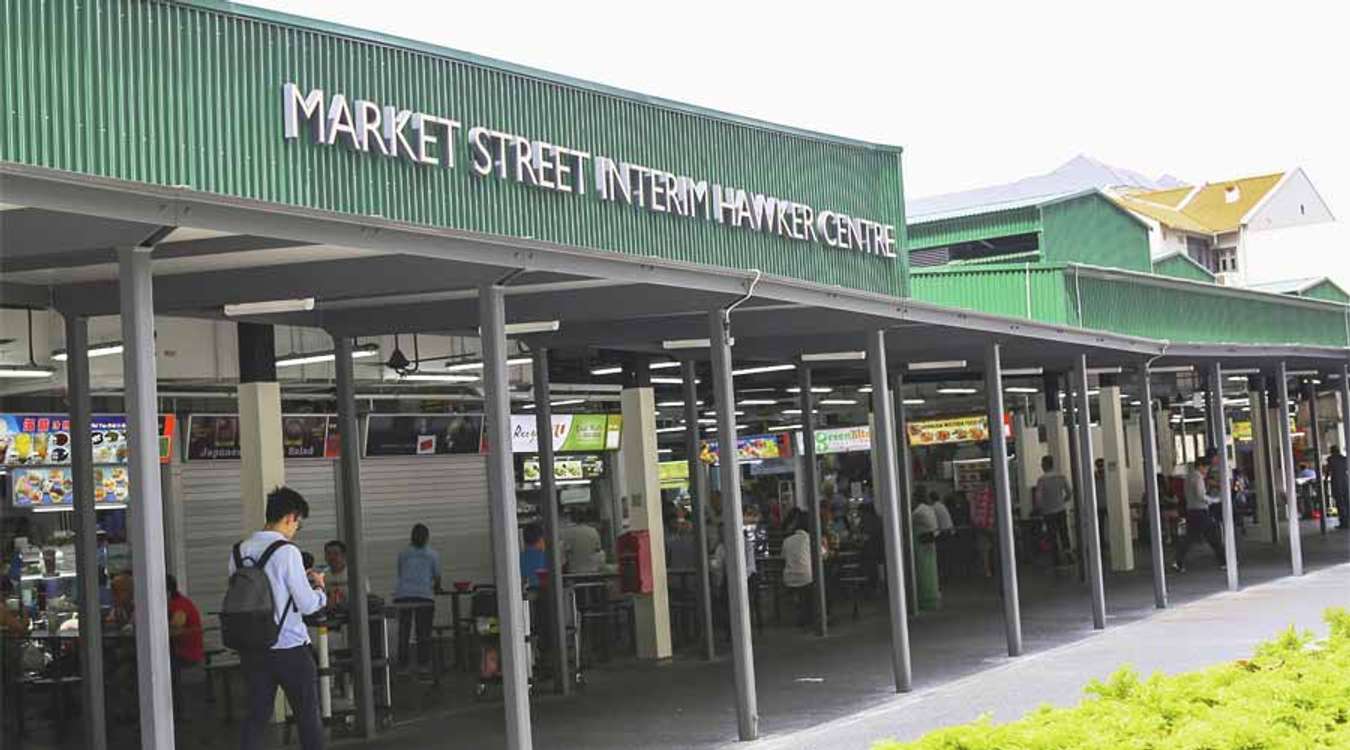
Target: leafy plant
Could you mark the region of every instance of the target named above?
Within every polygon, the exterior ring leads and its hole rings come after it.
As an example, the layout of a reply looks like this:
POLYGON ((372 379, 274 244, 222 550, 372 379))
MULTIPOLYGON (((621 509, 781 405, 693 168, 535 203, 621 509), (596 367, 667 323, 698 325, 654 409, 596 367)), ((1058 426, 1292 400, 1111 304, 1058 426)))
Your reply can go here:
POLYGON ((937 730, 912 743, 882 742, 874 750, 1261 750, 1313 750, 1319 748, 1350 748, 1350 612, 1334 607, 1323 615, 1329 627, 1329 638, 1319 643, 1311 633, 1288 629, 1262 645, 1247 659, 1177 676, 1154 675, 1144 680, 1129 666, 1123 667, 1105 681, 1093 681, 1085 688, 1086 698, 1073 708, 1041 707, 1015 722, 994 726, 987 716, 969 724, 937 730))

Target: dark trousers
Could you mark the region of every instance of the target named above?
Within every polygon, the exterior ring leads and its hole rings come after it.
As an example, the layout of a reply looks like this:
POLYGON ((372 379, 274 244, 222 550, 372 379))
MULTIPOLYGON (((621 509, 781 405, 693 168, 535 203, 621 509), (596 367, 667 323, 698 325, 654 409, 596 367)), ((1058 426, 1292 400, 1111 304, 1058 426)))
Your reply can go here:
POLYGON ((1225 559, 1224 550, 1219 535, 1219 531, 1208 510, 1188 510, 1186 514, 1187 528, 1186 535, 1181 539, 1177 549, 1176 564, 1180 567, 1185 567, 1187 556, 1191 545, 1202 538, 1209 544, 1218 562, 1223 563, 1225 559))
POLYGON ((428 667, 431 662, 432 638, 432 629, 434 617, 434 600, 418 597, 401 597, 394 600, 396 604, 418 604, 425 605, 412 609, 400 609, 399 614, 399 665, 406 668, 410 659, 410 637, 415 623, 417 639, 417 661, 419 666, 428 667))
POLYGON ((1046 532, 1051 544, 1054 565, 1063 564, 1065 552, 1071 547, 1067 517, 1067 509, 1058 512, 1048 514, 1043 518, 1046 525, 1046 532))
POLYGON ((241 750, 259 750, 264 747, 263 736, 273 714, 275 691, 279 685, 286 696, 296 723, 302 750, 322 750, 324 742, 319 706, 317 667, 310 647, 305 645, 287 649, 276 649, 254 653, 241 653, 241 669, 248 693, 248 709, 242 725, 241 738, 241 750))
POLYGON ((816 591, 814 583, 808 585, 790 588, 789 590, 796 599, 798 610, 798 619, 797 623, 799 627, 810 627, 814 620, 814 600, 816 591))

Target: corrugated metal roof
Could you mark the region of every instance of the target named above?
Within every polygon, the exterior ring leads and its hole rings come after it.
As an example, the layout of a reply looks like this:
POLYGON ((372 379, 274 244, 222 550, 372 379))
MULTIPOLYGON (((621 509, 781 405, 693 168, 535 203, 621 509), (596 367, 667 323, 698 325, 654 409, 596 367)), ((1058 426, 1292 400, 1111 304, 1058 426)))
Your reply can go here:
POLYGON ((1111 197, 1125 209, 1155 220, 1171 228, 1196 234, 1213 235, 1215 231, 1179 210, 1141 198, 1137 195, 1116 195, 1111 197))
POLYGON ((1186 215, 1211 228, 1214 233, 1236 231, 1249 211, 1277 185, 1284 176, 1282 172, 1273 174, 1250 177, 1234 180, 1207 184, 1194 194, 1181 208, 1186 215))
POLYGON ((1249 288, 1261 291, 1284 294, 1297 294, 1324 281, 1328 281, 1327 277, 1305 277, 1301 278, 1279 280, 1259 283, 1249 284, 1249 288))

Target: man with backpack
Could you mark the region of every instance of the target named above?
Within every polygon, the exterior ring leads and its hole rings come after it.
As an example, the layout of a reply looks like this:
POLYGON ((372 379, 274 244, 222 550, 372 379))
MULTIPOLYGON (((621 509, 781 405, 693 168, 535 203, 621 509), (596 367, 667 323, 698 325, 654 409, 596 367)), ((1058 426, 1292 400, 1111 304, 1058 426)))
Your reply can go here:
POLYGON ((303 617, 326 607, 323 574, 305 568, 300 550, 292 541, 309 511, 307 502, 294 489, 279 487, 266 497, 266 527, 233 546, 229 564, 230 580, 221 614, 223 644, 239 652, 242 672, 249 696, 247 714, 242 724, 241 747, 245 750, 261 749, 264 732, 272 716, 276 687, 282 687, 294 716, 303 750, 321 749, 324 743, 319 708, 317 669, 303 617))

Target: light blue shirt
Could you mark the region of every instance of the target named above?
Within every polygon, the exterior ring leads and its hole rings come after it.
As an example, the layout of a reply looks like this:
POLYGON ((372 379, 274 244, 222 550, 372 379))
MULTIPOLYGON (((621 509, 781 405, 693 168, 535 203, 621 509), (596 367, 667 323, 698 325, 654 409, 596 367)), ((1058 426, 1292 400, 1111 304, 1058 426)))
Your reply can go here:
POLYGON ((399 598, 411 597, 432 599, 434 595, 434 580, 440 576, 440 563, 438 554, 429 547, 421 547, 409 546, 400 553, 397 564, 397 580, 394 597, 399 598))
MULTIPOLYGON (((309 633, 302 617, 326 607, 327 599, 323 591, 312 588, 306 576, 300 549, 292 544, 277 550, 269 560, 264 570, 271 584, 273 599, 278 610, 278 618, 289 600, 294 599, 294 606, 282 621, 278 638, 273 650, 289 649, 310 643, 309 633)), ((273 542, 286 539, 280 532, 263 530, 256 532, 240 545, 240 557, 258 559, 273 542)), ((231 575, 235 570, 232 548, 228 568, 231 575)))

